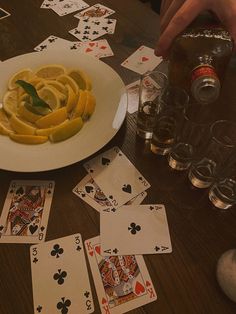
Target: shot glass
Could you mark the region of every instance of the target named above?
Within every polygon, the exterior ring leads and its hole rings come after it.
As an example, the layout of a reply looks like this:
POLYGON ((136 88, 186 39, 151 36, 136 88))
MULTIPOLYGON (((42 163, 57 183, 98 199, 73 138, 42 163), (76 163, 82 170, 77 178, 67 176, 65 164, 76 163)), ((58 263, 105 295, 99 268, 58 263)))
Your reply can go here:
POLYGON ((168 154, 171 149, 175 144, 178 131, 182 123, 184 112, 187 106, 189 101, 189 97, 185 90, 175 87, 168 86, 164 91, 162 95, 160 95, 157 110, 155 121, 155 125, 153 130, 153 134, 151 142, 151 151, 156 154, 160 155, 164 155, 168 154))
POLYGON ((199 155, 204 149, 209 140, 211 123, 214 121, 212 115, 212 108, 209 109, 209 106, 202 105, 198 104, 191 104, 185 109, 183 121, 178 133, 176 142, 174 146, 169 153, 168 158, 169 166, 174 169, 179 171, 188 169, 195 158, 199 157, 199 155))
POLYGON ((193 162, 190 168, 189 173, 189 179, 194 186, 198 188, 206 188, 210 186, 215 180, 221 168, 232 153, 236 146, 236 124, 233 122, 225 120, 220 120, 213 123, 210 129, 210 139, 208 143, 205 151, 199 159, 193 162))
POLYGON ((158 99, 167 85, 167 77, 164 73, 157 71, 150 71, 141 76, 140 86, 139 93, 139 105, 137 117, 137 127, 136 134, 145 139, 151 139, 153 134, 153 129, 155 124, 155 120, 158 103, 158 99))

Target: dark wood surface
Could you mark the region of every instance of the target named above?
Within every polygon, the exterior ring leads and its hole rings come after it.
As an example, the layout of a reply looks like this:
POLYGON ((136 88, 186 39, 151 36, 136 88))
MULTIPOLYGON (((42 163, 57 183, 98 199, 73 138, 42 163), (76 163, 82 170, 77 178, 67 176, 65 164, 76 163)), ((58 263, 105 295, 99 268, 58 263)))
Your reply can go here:
MULTIPOLYGON (((208 201, 207 191, 193 189, 188 182, 185 173, 174 172, 169 169, 165 158, 156 156, 150 152, 149 145, 135 136, 136 114, 128 114, 125 122, 115 137, 101 151, 105 151, 117 144, 151 184, 145 203, 163 203, 166 207, 174 253, 159 255, 146 255, 145 259, 158 296, 158 300, 132 312, 132 313, 191 314, 225 314, 236 313, 236 305, 223 294, 216 281, 216 263, 221 254, 227 250, 236 247, 236 211, 234 207, 227 212, 216 211, 208 201)), ((56 186, 50 215, 46 240, 50 240, 79 232, 82 234, 84 240, 99 235, 99 216, 97 212, 73 194, 72 189, 86 174, 81 162, 61 169, 39 173, 19 173, 0 170, 0 209, 3 205, 11 179, 38 179, 55 180, 56 186)), ((71 15, 60 17, 51 10, 40 9, 41 0, 0 0, 0 6, 10 12, 11 16, 0 21, 0 57, 2 61, 15 56, 33 51, 33 48, 51 34, 70 40, 77 40, 67 32, 77 26, 78 20, 71 15)), ((118 20, 115 34, 106 36, 116 56, 102 59, 104 62, 112 66, 119 74, 125 83, 131 83, 137 79, 138 75, 120 66, 121 62, 142 44, 154 48, 159 32, 159 17, 148 5, 136 0, 105 0, 100 2, 117 11, 112 17, 118 20)), ((29 244, 0 244, 0 314, 32 314, 33 310, 29 248, 29 244)), ((221 117, 236 117, 235 75, 236 69, 235 60, 231 61, 221 99, 217 108, 221 117)), ((91 279, 95 302, 95 314, 100 312, 93 282, 91 279)), ((98 1, 85 0, 92 5, 98 1)), ((0 150, 0 169, 1 167, 1 148, 0 150)), ((8 156, 13 158, 17 161, 17 156, 8 156)))

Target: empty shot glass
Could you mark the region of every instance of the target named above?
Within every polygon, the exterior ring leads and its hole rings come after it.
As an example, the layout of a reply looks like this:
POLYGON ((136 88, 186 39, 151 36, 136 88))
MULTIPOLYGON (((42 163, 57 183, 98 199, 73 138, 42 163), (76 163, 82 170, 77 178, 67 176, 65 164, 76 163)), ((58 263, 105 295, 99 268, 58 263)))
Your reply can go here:
POLYGON ((168 86, 164 91, 162 95, 160 95, 158 104, 156 117, 155 122, 155 126, 153 130, 153 136, 151 142, 151 151, 156 154, 160 155, 164 155, 168 154, 172 147, 174 146, 178 132, 183 120, 184 112, 187 106, 189 101, 189 97, 185 90, 175 87, 168 86))
POLYGON ((137 117, 137 127, 136 134, 145 139, 149 139, 152 138, 154 125, 155 125, 155 119, 158 103, 158 99, 167 85, 167 77, 164 73, 157 71, 150 71, 141 76, 140 86, 139 93, 139 105, 137 117))
POLYGON ((210 129, 210 134, 211 136, 204 153, 200 158, 193 162, 190 168, 189 173, 189 179, 194 186, 198 188, 206 188, 210 186, 214 181, 222 166, 232 153, 236 146, 236 124, 233 122, 225 120, 220 120, 213 123, 210 129))

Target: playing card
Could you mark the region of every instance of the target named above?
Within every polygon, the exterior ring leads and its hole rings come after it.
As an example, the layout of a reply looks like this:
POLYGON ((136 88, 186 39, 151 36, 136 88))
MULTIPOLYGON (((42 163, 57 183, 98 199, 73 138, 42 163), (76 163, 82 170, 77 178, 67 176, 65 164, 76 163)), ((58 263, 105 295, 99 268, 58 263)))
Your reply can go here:
MULTIPOLYGON (((93 179, 88 175, 86 175, 76 186, 73 190, 73 192, 92 207, 98 211, 99 212, 102 210, 112 210, 113 208, 112 204, 110 202, 107 198, 93 179)), ((134 198, 129 201, 126 205, 135 204, 141 204, 141 203, 144 199, 146 197, 147 193, 144 191, 134 198)))
POLYGON ((101 249, 101 254, 105 256, 113 255, 142 254, 153 254, 168 253, 172 252, 172 248, 171 243, 166 213, 164 205, 131 205, 129 206, 123 206, 115 211, 101 211, 100 214, 101 249))
POLYGON ((48 37, 42 42, 34 48, 34 50, 39 51, 52 50, 52 49, 60 51, 61 49, 76 50, 80 51, 80 47, 82 43, 78 41, 74 42, 60 38, 56 36, 52 35, 51 35, 48 37))
POLYGON ((85 53, 89 55, 91 55, 97 58, 101 58, 106 57, 113 56, 114 54, 109 44, 106 39, 101 39, 101 40, 85 42, 80 42, 80 45, 79 50, 81 53, 85 53))
POLYGON ((101 256, 100 240, 99 236, 85 241, 86 252, 89 259, 91 269, 100 306, 101 312, 105 314, 117 314, 124 313, 133 309, 154 301, 157 299, 156 293, 152 282, 143 258, 141 255, 137 256, 132 255, 124 256, 110 256, 105 258, 101 256))
POLYGON ((85 2, 81 0, 58 0, 56 4, 50 7, 55 12, 60 16, 63 16, 71 13, 77 11, 78 11, 86 8, 90 6, 85 2))
POLYGON ((82 239, 79 233, 62 238, 50 241, 37 245, 31 246, 30 250, 33 293, 34 305, 34 313, 54 314, 65 313, 75 314, 80 313, 92 313, 94 310, 94 306, 85 258, 82 239))
POLYGON ((106 152, 100 154, 84 164, 85 168, 109 200, 114 208, 117 208, 126 203, 133 198, 150 187, 150 185, 148 182, 141 174, 121 151, 118 147, 114 147, 106 152))
POLYGON ((147 71, 151 71, 153 70, 161 63, 162 59, 161 57, 158 57, 154 55, 154 50, 150 48, 145 46, 142 46, 138 49, 121 64, 122 66, 131 70, 137 73, 142 74, 146 73, 147 71))
POLYGON ((52 9, 50 8, 57 4, 59 0, 44 0, 40 7, 40 8, 47 9, 52 9))
POLYGON ((10 13, 1 8, 0 9, 0 19, 6 18, 6 17, 10 16, 10 13))
POLYGON ((115 11, 103 5, 98 3, 80 12, 75 15, 76 18, 85 17, 104 17, 104 18, 111 15, 111 14, 115 13, 115 11))
POLYGON ((130 114, 131 114, 137 111, 138 110, 139 102, 139 94, 140 84, 140 80, 138 80, 126 86, 126 88, 128 96, 128 107, 127 109, 130 114))
POLYGON ((45 240, 49 214, 54 188, 54 181, 33 181, 29 180, 17 181, 11 181, 0 219, 0 243, 39 243, 45 240))

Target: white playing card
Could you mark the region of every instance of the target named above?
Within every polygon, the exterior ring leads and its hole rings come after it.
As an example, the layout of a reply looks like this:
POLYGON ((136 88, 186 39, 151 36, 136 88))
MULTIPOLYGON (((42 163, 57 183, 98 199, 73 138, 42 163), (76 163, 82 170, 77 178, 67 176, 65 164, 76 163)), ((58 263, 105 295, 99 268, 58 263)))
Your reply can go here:
POLYGON ((82 11, 81 11, 75 15, 76 18, 85 17, 104 17, 104 18, 109 16, 114 13, 115 13, 115 11, 103 5, 98 3, 82 11))
POLYGON ((115 211, 101 211, 100 216, 101 245, 102 247, 101 254, 105 256, 113 255, 142 254, 153 254, 168 253, 172 252, 172 248, 171 243, 167 219, 164 205, 132 205, 128 206, 123 206, 115 211))
POLYGON ((155 301, 157 298, 155 290, 146 266, 143 258, 141 255, 137 256, 132 255, 128 256, 119 256, 101 257, 100 239, 99 236, 85 241, 85 245, 90 264, 101 311, 104 314, 117 314, 124 313, 148 303, 155 301))
POLYGON ((63 16, 71 13, 77 11, 78 11, 86 8, 90 6, 85 2, 81 0, 57 0, 57 3, 50 8, 60 16, 63 16))
POLYGON ((56 36, 52 35, 51 35, 48 37, 42 42, 33 49, 37 51, 53 50, 51 49, 60 51, 61 49, 76 50, 80 51, 81 42, 78 41, 74 42, 60 38, 56 36))
POLYGON ((150 187, 150 185, 148 182, 141 174, 121 151, 118 147, 114 147, 106 152, 100 154, 84 164, 85 168, 112 204, 115 209, 126 203, 133 198, 150 187))
MULTIPOLYGON (((107 198, 93 179, 88 175, 86 175, 76 186, 73 190, 73 192, 92 207, 98 211, 99 212, 102 210, 108 210, 108 211, 113 209, 113 207, 109 200, 107 198)), ((147 193, 144 191, 134 198, 129 201, 126 205, 135 204, 141 204, 141 203, 144 199, 146 197, 147 193)))
POLYGON ((142 46, 139 48, 121 64, 122 66, 131 70, 137 73, 142 74, 146 73, 147 71, 151 71, 153 70, 161 63, 162 59, 161 57, 158 57, 154 55, 154 50, 150 48, 145 46, 142 46))
POLYGON ((80 234, 75 234, 66 237, 46 242, 42 244, 31 246, 30 251, 32 280, 34 304, 34 313, 56 314, 63 313, 78 314, 91 313, 94 311, 94 307, 84 252, 82 239, 80 234))
POLYGON ((51 7, 57 4, 58 0, 44 0, 40 7, 40 8, 47 9, 51 9, 51 7))
POLYGON ((54 181, 40 181, 24 180, 20 181, 16 180, 11 182, 4 205, 0 219, 0 243, 39 243, 45 240, 50 209, 54 188, 54 181))
POLYGON ((102 39, 100 40, 88 42, 80 42, 80 47, 79 49, 81 53, 85 53, 89 55, 91 55, 95 57, 100 58, 107 57, 115 55, 114 54, 109 44, 106 39, 102 39))

